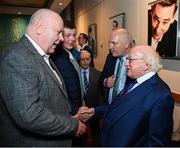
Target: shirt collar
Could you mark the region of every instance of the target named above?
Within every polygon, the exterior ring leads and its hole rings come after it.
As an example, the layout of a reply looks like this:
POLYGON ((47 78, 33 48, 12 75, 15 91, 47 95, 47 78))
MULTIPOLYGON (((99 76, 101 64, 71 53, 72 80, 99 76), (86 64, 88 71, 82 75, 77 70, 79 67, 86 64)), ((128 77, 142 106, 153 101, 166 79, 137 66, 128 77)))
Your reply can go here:
POLYGON ((84 49, 85 46, 88 46, 87 42, 86 45, 85 43, 82 47, 81 45, 81 49, 84 49))
POLYGON ((65 50, 66 51, 69 53, 69 58, 73 60, 74 60, 74 58, 72 54, 69 50, 64 47, 63 47, 65 50))
MULTIPOLYGON (((28 35, 26 33, 25 35, 35 48, 41 56, 47 55, 39 45, 28 35)), ((48 54, 48 56, 49 56, 49 55, 48 54)))
POLYGON ((138 84, 140 84, 152 77, 152 76, 156 74, 155 72, 150 72, 142 76, 137 79, 138 84))
POLYGON ((81 72, 83 73, 85 70, 88 74, 89 70, 89 66, 87 69, 82 69, 84 68, 80 67, 81 72))

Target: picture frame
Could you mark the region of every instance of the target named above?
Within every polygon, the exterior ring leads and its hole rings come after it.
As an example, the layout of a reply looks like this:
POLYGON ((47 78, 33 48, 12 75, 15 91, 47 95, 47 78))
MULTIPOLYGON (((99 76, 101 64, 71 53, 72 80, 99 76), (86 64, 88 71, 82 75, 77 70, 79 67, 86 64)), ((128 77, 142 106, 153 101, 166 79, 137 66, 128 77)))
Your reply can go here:
POLYGON ((112 30, 114 30, 120 28, 125 28, 125 12, 120 12, 122 13, 119 13, 113 16, 109 17, 110 20, 112 25, 112 30))
POLYGON ((95 23, 88 26, 88 45, 92 51, 94 58, 96 58, 98 53, 97 48, 97 24, 95 23))
POLYGON ((177 2, 176 4, 174 3, 170 5, 172 6, 168 6, 170 2, 167 0, 152 0, 152 1, 148 3, 148 45, 150 45, 156 49, 156 50, 163 59, 179 59, 178 43, 178 39, 177 33, 178 35, 178 29, 177 25, 178 21, 178 17, 177 16, 179 12, 178 10, 179 6, 179 0, 177 0, 177 2), (177 11, 174 6, 177 5, 177 11), (164 16, 162 15, 164 12, 164 16), (175 9, 176 11, 174 14, 175 9), (168 15, 167 13, 168 10, 168 15))
MULTIPOLYGON (((180 27, 180 10, 179 12, 180 5, 179 0, 177 0, 177 4, 176 2, 177 8, 176 13, 174 15, 174 20, 178 21, 177 22, 177 26, 170 30, 176 30, 175 33, 176 35, 173 37, 173 35, 170 35, 171 40, 173 38, 177 41, 172 45, 175 45, 175 49, 173 46, 164 45, 165 48, 163 49, 166 49, 166 47, 173 50, 173 54, 167 55, 169 54, 162 55, 162 53, 160 53, 162 65, 163 65, 163 69, 176 71, 180 71, 180 37, 178 31, 179 33, 180 27)), ((150 0, 148 4, 148 32, 147 34, 148 38, 148 42, 147 40, 148 45, 153 46, 150 43, 150 35, 152 30, 151 25, 152 14, 151 16, 152 5, 156 4, 157 3, 164 1, 162 0, 150 0)), ((170 43, 169 39, 168 41, 167 39, 166 43, 170 43)), ((161 41, 162 43, 163 41, 163 37, 161 41)), ((158 54, 160 52, 155 48, 157 50, 158 54)), ((167 0, 163 0, 165 1, 167 0)), ((168 13, 169 15, 169 12, 168 13)))

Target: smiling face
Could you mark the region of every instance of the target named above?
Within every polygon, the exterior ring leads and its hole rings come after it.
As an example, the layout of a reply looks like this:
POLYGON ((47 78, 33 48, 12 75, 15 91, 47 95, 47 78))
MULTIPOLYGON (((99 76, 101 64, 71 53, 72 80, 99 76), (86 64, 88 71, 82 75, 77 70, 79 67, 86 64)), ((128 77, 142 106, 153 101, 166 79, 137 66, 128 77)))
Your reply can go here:
POLYGON ((126 62, 127 74, 130 78, 135 79, 136 79, 144 75, 149 72, 150 65, 146 62, 144 54, 144 51, 146 47, 140 46, 139 47, 135 47, 129 50, 128 54, 128 58, 126 62))
POLYGON ((170 26, 170 25, 174 20, 175 6, 176 8, 175 4, 174 4, 170 6, 163 6, 159 4, 156 4, 155 8, 152 11, 152 37, 157 40, 160 40, 164 34, 165 33, 167 32, 170 26))
POLYGON ((56 47, 59 42, 64 40, 62 35, 63 27, 64 29, 64 24, 62 18, 55 12, 51 10, 47 9, 40 9, 37 11, 31 16, 30 21, 26 29, 26 34, 30 36, 40 47, 45 53, 50 54, 54 52, 56 47))
POLYGON ((63 45, 66 49, 70 49, 73 48, 76 41, 76 29, 64 28, 63 33, 64 40, 63 45))
POLYGON ((59 21, 61 20, 57 18, 59 17, 55 17, 54 20, 52 17, 51 23, 47 24, 48 30, 47 28, 46 37, 46 41, 43 43, 47 46, 47 50, 46 52, 50 54, 51 53, 53 53, 56 47, 59 43, 59 42, 64 40, 62 35, 63 25, 63 21, 59 21))

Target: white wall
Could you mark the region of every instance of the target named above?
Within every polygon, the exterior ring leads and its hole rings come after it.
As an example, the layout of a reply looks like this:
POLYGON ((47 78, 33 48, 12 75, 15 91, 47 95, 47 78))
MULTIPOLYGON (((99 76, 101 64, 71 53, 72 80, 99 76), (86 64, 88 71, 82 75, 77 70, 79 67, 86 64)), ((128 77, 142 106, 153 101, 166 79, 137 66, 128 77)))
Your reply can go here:
MULTIPOLYGON (((122 12, 125 12, 125 23, 126 27, 132 35, 134 38, 137 44, 147 44, 147 16, 148 2, 152 0, 75 0, 75 20, 77 28, 77 35, 78 33, 83 32, 87 33, 88 25, 95 23, 97 24, 97 28, 98 48, 98 55, 96 60, 95 58, 95 67, 98 69, 102 70, 108 51, 108 40, 109 34, 112 29, 112 25, 110 19, 109 21, 109 17, 113 16, 122 12)), ((178 71, 163 70, 159 72, 159 74, 163 80, 165 80, 170 87, 172 91, 180 94, 180 72, 178 71)))

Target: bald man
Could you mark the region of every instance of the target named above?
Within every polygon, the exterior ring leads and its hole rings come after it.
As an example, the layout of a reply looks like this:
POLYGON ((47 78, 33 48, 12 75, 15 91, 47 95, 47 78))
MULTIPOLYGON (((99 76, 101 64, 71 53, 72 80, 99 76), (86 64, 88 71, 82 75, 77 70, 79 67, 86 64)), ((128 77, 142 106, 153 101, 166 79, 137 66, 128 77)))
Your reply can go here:
POLYGON ((86 129, 86 126, 78 120, 78 116, 72 117, 70 113, 71 111, 71 107, 67 95, 63 80, 55 65, 49 61, 49 55, 54 52, 57 45, 61 41, 63 41, 62 32, 64 26, 62 18, 56 13, 48 9, 40 9, 33 14, 27 27, 25 35, 16 43, 6 49, 5 52, 1 58, 0 65, 0 115, 0 146, 30 147, 60 147, 71 146, 72 136, 76 135, 78 136, 84 133, 86 129))
MULTIPOLYGON (((101 145, 104 147, 112 146, 113 147, 148 147, 169 146, 171 139, 172 132, 173 128, 173 117, 172 119, 173 111, 174 101, 170 90, 167 84, 159 77, 157 73, 162 66, 160 63, 159 55, 157 53, 154 48, 145 45, 141 45, 133 48, 128 51, 128 57, 126 63, 127 75, 134 80, 126 86, 115 99, 109 107, 107 108, 103 118, 103 122, 101 138, 101 145)), ((96 109, 95 113, 98 113, 98 109, 96 109)))
POLYGON ((100 83, 103 89, 105 89, 107 93, 107 97, 105 98, 108 98, 107 103, 110 104, 113 100, 124 87, 125 83, 129 81, 129 78, 126 78, 126 71, 125 62, 127 55, 127 51, 134 45, 134 41, 131 35, 128 31, 128 30, 121 28, 122 29, 117 29, 112 31, 109 38, 109 48, 110 52, 107 57, 106 60, 102 73, 100 80, 100 83))

